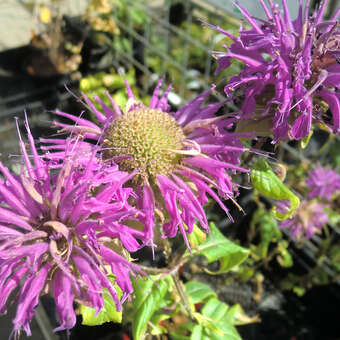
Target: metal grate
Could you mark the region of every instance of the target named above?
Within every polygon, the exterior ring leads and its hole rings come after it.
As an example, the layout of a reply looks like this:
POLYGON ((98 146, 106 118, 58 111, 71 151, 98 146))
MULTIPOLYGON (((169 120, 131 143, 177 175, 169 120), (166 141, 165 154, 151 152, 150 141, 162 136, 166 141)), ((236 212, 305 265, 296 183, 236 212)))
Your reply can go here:
MULTIPOLYGON (((210 52, 216 45, 217 41, 216 32, 201 27, 200 19, 222 25, 228 24, 233 31, 237 31, 239 24, 238 20, 230 16, 217 5, 210 1, 187 1, 183 2, 167 0, 153 1, 146 2, 141 0, 134 1, 126 0, 126 5, 129 9, 127 17, 121 18, 116 8, 114 12, 114 19, 122 34, 127 36, 133 43, 131 48, 127 50, 115 50, 115 59, 118 64, 134 67, 149 78, 155 73, 167 77, 167 81, 172 83, 177 94, 188 101, 197 91, 210 88, 211 83, 217 83, 219 78, 213 75, 215 64, 210 52), (145 16, 144 22, 136 25, 133 15, 135 11, 141 13, 145 16), (198 30, 202 32, 201 36, 197 35, 198 30)), ((144 82, 142 91, 147 92, 148 82, 144 82)))

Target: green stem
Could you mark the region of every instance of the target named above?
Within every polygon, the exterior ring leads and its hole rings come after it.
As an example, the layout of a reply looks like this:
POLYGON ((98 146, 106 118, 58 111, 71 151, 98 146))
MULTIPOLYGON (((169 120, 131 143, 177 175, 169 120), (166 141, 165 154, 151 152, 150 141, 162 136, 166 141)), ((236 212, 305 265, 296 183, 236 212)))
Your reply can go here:
POLYGON ((195 318, 192 313, 189 302, 185 293, 182 286, 182 283, 179 278, 177 273, 172 273, 173 280, 176 288, 182 301, 184 307, 187 313, 191 319, 192 321, 193 319, 194 322, 195 318))

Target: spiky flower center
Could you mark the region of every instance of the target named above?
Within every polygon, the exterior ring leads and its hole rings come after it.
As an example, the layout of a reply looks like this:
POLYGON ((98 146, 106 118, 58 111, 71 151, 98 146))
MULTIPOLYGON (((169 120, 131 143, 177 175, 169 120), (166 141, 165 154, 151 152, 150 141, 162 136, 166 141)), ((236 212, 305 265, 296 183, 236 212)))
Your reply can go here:
POLYGON ((141 183, 147 180, 153 182, 156 175, 167 175, 171 173, 180 162, 183 156, 178 151, 182 150, 185 137, 181 128, 173 117, 167 113, 159 110, 143 107, 131 111, 114 120, 111 126, 105 131, 104 142, 105 146, 104 159, 110 159, 114 157, 127 155, 128 157, 119 161, 120 168, 125 171, 131 172, 135 170, 139 170, 134 180, 141 183))

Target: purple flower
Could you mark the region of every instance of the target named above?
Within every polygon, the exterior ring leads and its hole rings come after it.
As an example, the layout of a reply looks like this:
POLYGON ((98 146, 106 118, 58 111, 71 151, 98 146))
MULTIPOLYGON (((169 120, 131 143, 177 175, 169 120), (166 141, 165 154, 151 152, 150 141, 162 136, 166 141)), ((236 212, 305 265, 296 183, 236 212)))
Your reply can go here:
POLYGON ((308 176, 306 179, 306 183, 310 190, 309 197, 312 198, 316 197, 330 201, 332 195, 340 190, 340 176, 337 172, 328 167, 322 167, 319 163, 313 170, 308 172, 308 176))
POLYGON ((27 335, 31 334, 29 324, 34 314, 40 295, 49 293, 54 296, 60 324, 56 330, 70 329, 75 325, 76 319, 73 303, 78 302, 92 307, 99 311, 104 307, 103 293, 104 287, 109 291, 116 305, 117 310, 121 310, 122 303, 132 291, 130 276, 134 272, 140 272, 139 268, 124 258, 122 243, 127 249, 136 250, 139 246, 137 240, 142 233, 123 224, 126 219, 132 220, 138 212, 127 204, 132 191, 121 186, 130 178, 128 174, 118 171, 117 166, 106 169, 107 177, 93 170, 97 164, 90 162, 93 157, 89 154, 86 168, 80 168, 74 150, 78 151, 75 145, 64 153, 65 161, 58 171, 50 167, 50 162, 38 155, 27 121, 26 126, 32 156, 28 155, 24 143, 20 136, 20 146, 23 158, 23 163, 20 176, 13 174, 0 163, 0 170, 3 176, 0 182, 0 313, 6 313, 6 303, 11 299, 17 300, 17 312, 13 321, 14 325, 13 333, 17 334, 23 327, 27 335), (119 299, 113 284, 107 277, 111 273, 116 277, 115 282, 123 292, 122 300, 119 299), (114 242, 116 249, 122 249, 120 254, 111 249, 114 242), (106 182, 110 177, 110 183, 106 182))
POLYGON ((278 10, 278 5, 269 0, 269 8, 260 0, 261 5, 267 16, 266 20, 256 19, 242 6, 235 4, 252 27, 248 30, 240 29, 240 37, 236 37, 218 27, 207 25, 234 40, 230 47, 226 46, 227 52, 213 52, 218 61, 217 72, 230 66, 230 59, 235 58, 242 61, 245 65, 240 74, 231 78, 225 86, 225 92, 229 98, 238 88, 244 97, 242 108, 242 119, 251 119, 263 124, 270 120, 275 143, 280 140, 293 139, 300 139, 307 136, 310 132, 313 121, 318 121, 330 126, 334 134, 340 134, 340 25, 336 20, 340 13, 340 7, 329 21, 322 21, 327 0, 323 2, 318 10, 314 11, 313 15, 309 17, 309 1, 303 9, 302 0, 299 1, 299 11, 298 16, 295 20, 291 19, 287 6, 286 0, 282 0, 283 11, 278 10), (327 109, 331 111, 332 119, 328 114, 327 109))
MULTIPOLYGON (((203 101, 212 93, 214 87, 203 93, 176 112, 170 112, 170 107, 166 101, 170 86, 160 98, 158 93, 162 82, 160 80, 153 94, 149 106, 145 106, 136 100, 128 84, 127 89, 129 98, 125 111, 121 110, 107 93, 113 108, 108 107, 96 96, 95 100, 102 106, 103 112, 98 111, 92 102, 83 94, 86 104, 96 116, 98 124, 57 110, 58 115, 69 118, 75 122, 76 126, 53 122, 58 126, 76 136, 82 135, 85 139, 92 140, 103 149, 100 155, 104 162, 116 161, 120 169, 134 175, 130 183, 136 193, 135 206, 144 212, 144 219, 140 220, 144 225, 145 244, 153 246, 154 228, 156 224, 161 225, 163 237, 175 237, 179 229, 182 234, 188 247, 189 245, 186 234, 192 232, 194 224, 198 221, 202 228, 208 230, 208 224, 203 207, 208 201, 207 194, 214 199, 231 218, 227 209, 220 199, 233 199, 235 187, 230 176, 235 171, 248 172, 238 166, 240 156, 245 149, 239 139, 246 134, 227 132, 236 118, 227 119, 227 115, 217 117, 214 113, 225 104, 220 102, 202 106, 203 101)), ((54 145, 47 147, 51 149, 55 146, 62 149, 61 142, 56 140, 54 145)), ((84 141, 80 145, 88 146, 88 142, 84 141)), ((52 154, 51 158, 59 158, 52 154)), ((53 144, 53 139, 47 141, 53 144)))
MULTIPOLYGON (((294 213, 292 217, 283 221, 279 225, 279 229, 290 229, 290 232, 293 239, 299 239, 303 237, 309 238, 315 233, 320 233, 320 232, 324 225, 328 222, 328 218, 324 210, 326 207, 324 205, 316 203, 312 201, 302 201, 300 205, 294 213)), ((281 201, 280 206, 282 212, 284 209, 283 205, 288 202, 281 201)))

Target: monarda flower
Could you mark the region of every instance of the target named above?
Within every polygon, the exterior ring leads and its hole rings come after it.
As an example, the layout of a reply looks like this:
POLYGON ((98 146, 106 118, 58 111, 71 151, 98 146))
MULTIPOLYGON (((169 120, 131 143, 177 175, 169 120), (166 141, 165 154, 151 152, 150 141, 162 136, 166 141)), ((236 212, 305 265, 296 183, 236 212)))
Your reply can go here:
MULTIPOLYGON (((308 201, 306 200, 301 202, 300 206, 297 208, 292 217, 281 222, 280 221, 279 228, 282 229, 289 229, 292 237, 294 239, 300 240, 303 237, 309 238, 316 233, 320 233, 325 224, 329 221, 326 213, 323 211, 326 207, 325 205, 317 203, 313 201, 308 201)), ((279 202, 278 206, 283 213, 287 207, 286 205, 288 202, 284 200, 279 202)))
POLYGON ((115 302, 117 310, 121 310, 123 302, 132 291, 130 275, 141 270, 122 256, 124 252, 121 243, 136 249, 138 231, 120 223, 126 219, 133 219, 136 209, 130 209, 127 202, 132 190, 122 188, 122 184, 129 179, 128 175, 117 170, 117 166, 105 169, 109 175, 105 176, 92 171, 91 155, 88 159, 88 166, 80 170, 76 161, 77 155, 71 152, 64 154, 65 160, 58 172, 50 168, 49 163, 38 155, 26 120, 26 126, 32 156, 28 155, 24 142, 20 139, 20 144, 23 160, 20 177, 12 173, 0 163, 0 170, 3 176, 0 183, 0 313, 6 313, 6 301, 17 300, 17 312, 13 321, 14 327, 13 333, 15 337, 23 327, 27 335, 31 334, 29 324, 34 314, 40 295, 49 293, 54 297, 60 325, 56 330, 70 329, 75 325, 76 317, 73 304, 77 302, 95 308, 98 313, 104 306, 103 289, 107 289, 115 302), (121 301, 118 297, 114 284, 118 285, 123 293, 121 301), (110 273, 115 277, 115 284, 108 277, 110 273), (104 178, 111 178, 109 185, 105 184, 104 178), (113 251, 113 242, 116 249, 121 249, 121 253, 113 251), (120 244, 120 235, 124 233, 124 238, 120 244))
POLYGON ((308 176, 306 179, 306 183, 308 187, 311 190, 308 197, 312 198, 317 197, 326 201, 330 201, 333 194, 340 191, 340 176, 337 171, 333 170, 329 167, 323 167, 319 164, 312 170, 308 172, 308 176))
MULTIPOLYGON (((269 0, 269 8, 265 5, 263 0, 259 0, 268 19, 256 19, 242 6, 235 4, 252 27, 248 30, 240 29, 240 36, 236 37, 218 27, 205 24, 234 40, 230 47, 226 46, 227 52, 212 52, 218 60, 217 72, 228 67, 233 57, 245 64, 239 75, 232 77, 225 86, 225 92, 230 98, 238 88, 244 98, 242 108, 242 119, 250 119, 255 121, 259 126, 269 124, 268 133, 272 132, 274 136, 273 144, 280 140, 295 139, 300 139, 309 135, 313 122, 320 122, 330 127, 333 133, 340 134, 340 24, 336 20, 340 13, 340 7, 329 21, 322 21, 327 0, 323 2, 318 10, 314 11, 312 16, 309 16, 309 0, 304 8, 301 0, 299 2, 299 11, 298 16, 295 20, 291 19, 287 6, 286 0, 282 0, 283 11, 278 10, 278 5, 269 0)), ((256 134, 256 125, 248 123, 248 127, 253 126, 256 134)))
MULTIPOLYGON (((83 95, 87 105, 96 117, 98 124, 57 110, 58 115, 69 118, 75 122, 75 126, 54 122, 58 126, 71 133, 93 141, 103 149, 100 155, 104 163, 114 161, 119 165, 120 170, 135 174, 129 184, 136 193, 135 206, 144 212, 145 217, 143 221, 146 244, 153 246, 154 228, 156 222, 161 225, 163 237, 175 237, 179 229, 182 234, 188 247, 187 233, 191 233, 197 220, 203 229, 208 230, 208 224, 203 207, 208 201, 208 195, 218 202, 229 216, 228 210, 220 199, 233 199, 235 187, 230 176, 233 171, 248 172, 238 166, 240 156, 245 149, 240 140, 241 134, 227 132, 235 118, 227 119, 226 115, 217 117, 214 113, 225 104, 221 102, 202 106, 203 101, 212 93, 214 87, 203 93, 176 112, 170 112, 170 107, 166 101, 170 87, 160 98, 158 94, 162 82, 160 80, 153 94, 149 107, 136 100, 128 84, 127 87, 129 100, 124 111, 116 105, 108 94, 113 108, 108 107, 96 96, 95 100, 102 106, 103 112, 99 111, 87 97, 83 95)), ((56 140, 56 147, 62 148, 61 142, 56 140)))

